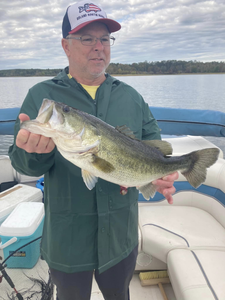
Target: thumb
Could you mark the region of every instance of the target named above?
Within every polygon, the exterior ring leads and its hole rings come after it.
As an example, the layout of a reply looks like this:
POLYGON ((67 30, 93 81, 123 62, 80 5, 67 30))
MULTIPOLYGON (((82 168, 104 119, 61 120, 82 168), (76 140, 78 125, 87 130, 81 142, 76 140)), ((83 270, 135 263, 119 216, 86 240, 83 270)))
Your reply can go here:
POLYGON ((20 121, 23 122, 31 119, 30 118, 28 115, 27 115, 23 113, 22 112, 19 116, 20 121))

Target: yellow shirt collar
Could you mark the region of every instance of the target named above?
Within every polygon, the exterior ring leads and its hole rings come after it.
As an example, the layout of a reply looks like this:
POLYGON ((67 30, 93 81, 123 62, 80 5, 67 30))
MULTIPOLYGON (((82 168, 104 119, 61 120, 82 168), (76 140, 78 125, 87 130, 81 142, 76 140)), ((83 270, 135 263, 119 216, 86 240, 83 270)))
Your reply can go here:
MULTIPOLYGON (((99 86, 100 85, 96 86, 90 86, 82 84, 81 84, 84 89, 89 93, 93 100, 95 99, 95 97, 97 90, 99 86)), ((70 79, 74 78, 69 74, 68 73, 68 78, 70 79)))

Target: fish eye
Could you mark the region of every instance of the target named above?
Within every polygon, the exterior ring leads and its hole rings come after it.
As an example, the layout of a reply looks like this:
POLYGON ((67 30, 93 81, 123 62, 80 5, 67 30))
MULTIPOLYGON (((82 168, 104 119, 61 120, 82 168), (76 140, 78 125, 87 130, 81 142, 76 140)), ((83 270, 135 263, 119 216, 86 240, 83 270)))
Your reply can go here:
POLYGON ((68 106, 64 106, 63 108, 63 112, 68 113, 70 111, 70 107, 68 106))

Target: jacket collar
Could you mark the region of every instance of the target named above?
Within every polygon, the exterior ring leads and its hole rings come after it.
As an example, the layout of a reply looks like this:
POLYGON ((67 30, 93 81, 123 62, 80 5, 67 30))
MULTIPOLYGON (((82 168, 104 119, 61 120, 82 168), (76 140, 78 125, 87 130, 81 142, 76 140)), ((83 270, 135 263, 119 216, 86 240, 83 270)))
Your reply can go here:
MULTIPOLYGON (((68 77, 69 71, 69 67, 67 67, 64 69, 53 78, 53 81, 64 81, 68 82, 71 80, 68 77)), ((114 84, 118 85, 119 81, 119 80, 106 73, 105 76, 106 74, 106 80, 101 84, 103 85, 104 83, 113 85, 114 84)), ((76 80, 73 77, 73 82, 77 83, 76 84, 76 85, 78 84, 76 80)))

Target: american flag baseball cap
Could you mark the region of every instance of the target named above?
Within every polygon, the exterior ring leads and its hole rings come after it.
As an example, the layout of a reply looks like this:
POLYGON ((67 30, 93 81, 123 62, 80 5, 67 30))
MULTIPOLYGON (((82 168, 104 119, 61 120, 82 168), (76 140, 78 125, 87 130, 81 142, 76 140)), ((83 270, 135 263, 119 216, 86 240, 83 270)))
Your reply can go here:
POLYGON ((91 2, 87 2, 87 0, 83 1, 80 1, 76 3, 72 4, 67 8, 66 13, 63 20, 62 29, 63 38, 66 38, 68 35, 76 32, 85 26, 91 23, 96 21, 104 23, 107 26, 110 33, 113 32, 120 30, 121 26, 119 23, 111 19, 107 18, 107 16, 105 12, 98 4, 91 2))

